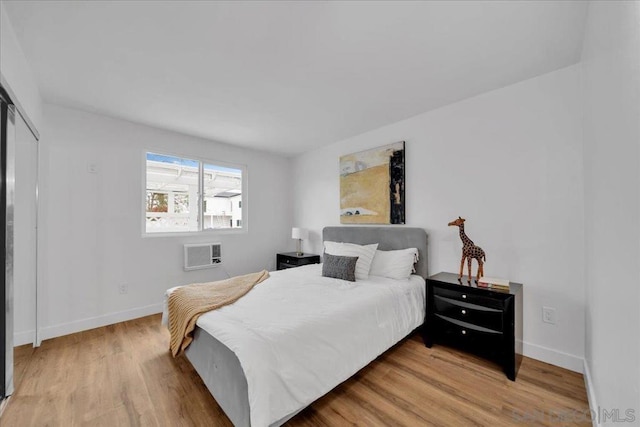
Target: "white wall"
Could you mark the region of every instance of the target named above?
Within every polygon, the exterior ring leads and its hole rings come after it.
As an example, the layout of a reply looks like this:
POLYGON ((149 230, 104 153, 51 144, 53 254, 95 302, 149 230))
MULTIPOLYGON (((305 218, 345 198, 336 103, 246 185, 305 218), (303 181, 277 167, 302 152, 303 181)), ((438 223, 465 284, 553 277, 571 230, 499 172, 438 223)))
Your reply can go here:
MULTIPOLYGON (((638 309, 640 298, 640 163, 640 4, 636 2, 592 2, 589 7, 583 52, 584 112, 585 225, 586 241, 586 366, 591 378, 591 402, 609 411, 620 408, 623 419, 625 409, 634 409, 636 422, 640 422, 640 315, 638 309)), ((611 424, 611 419, 605 420, 601 418, 602 424, 611 424)))
POLYGON ((290 160, 282 157, 187 136, 76 110, 45 104, 45 131, 41 143, 42 220, 41 225, 41 313, 43 339, 159 311, 164 291, 171 286, 219 279, 275 266, 275 253, 290 247, 291 208, 290 193, 284 190, 289 183, 290 160), (249 231, 244 234, 222 234, 193 237, 142 237, 143 154, 146 149, 248 165, 248 194, 242 206, 248 209, 249 231), (183 243, 212 242, 223 243, 224 268, 183 272, 183 243), (118 285, 128 283, 129 294, 119 294, 118 285), (87 173, 88 163, 96 163, 98 174, 87 173))
POLYGON ((14 95, 17 99, 12 100, 20 104, 29 118, 38 130, 40 130, 42 121, 42 102, 36 80, 21 48, 19 44, 11 23, 8 18, 4 4, 0 1, 0 73, 6 81, 14 95))
POLYGON ((304 154, 295 159, 294 224, 311 229, 311 250, 321 254, 321 231, 323 226, 339 224, 339 185, 338 158, 342 155, 402 140, 406 140, 406 225, 426 228, 429 235, 429 272, 458 271, 461 246, 456 229, 447 227, 447 223, 459 215, 467 218, 466 234, 487 252, 486 275, 506 278, 524 283, 524 327, 525 351, 528 355, 581 372, 584 347, 584 306, 582 149, 578 66, 574 66, 447 106, 304 154), (551 306, 557 309, 557 325, 544 324, 541 319, 541 306, 551 306))

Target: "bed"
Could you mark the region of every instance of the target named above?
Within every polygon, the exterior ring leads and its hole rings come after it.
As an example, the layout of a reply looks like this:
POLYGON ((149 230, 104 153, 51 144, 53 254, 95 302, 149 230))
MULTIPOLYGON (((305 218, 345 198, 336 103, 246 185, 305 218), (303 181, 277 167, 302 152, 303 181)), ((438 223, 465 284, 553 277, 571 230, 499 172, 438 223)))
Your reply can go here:
POLYGON ((204 314, 198 320, 192 344, 185 350, 185 354, 213 396, 235 426, 279 426, 358 371, 421 325, 424 321, 425 299, 424 279, 427 275, 427 236, 423 229, 404 227, 326 227, 323 231, 323 241, 330 241, 363 244, 379 243, 378 249, 385 251, 417 247, 420 255, 410 279, 397 280, 371 276, 365 281, 350 282, 322 277, 322 268, 319 264, 272 272, 271 277, 235 303, 204 314))

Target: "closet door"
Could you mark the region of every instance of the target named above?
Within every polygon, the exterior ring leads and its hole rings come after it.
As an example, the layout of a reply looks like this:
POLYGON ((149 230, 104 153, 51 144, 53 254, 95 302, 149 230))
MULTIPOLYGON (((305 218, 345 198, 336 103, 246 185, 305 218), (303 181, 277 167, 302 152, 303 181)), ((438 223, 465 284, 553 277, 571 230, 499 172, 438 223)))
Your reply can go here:
POLYGON ((38 160, 38 150, 37 141, 20 115, 17 115, 15 125, 16 129, 15 144, 15 195, 14 218, 14 346, 34 343, 36 324, 36 254, 36 222, 37 218, 36 211, 37 195, 36 191, 38 160))
POLYGON ((0 317, 0 400, 13 392, 13 319, 14 315, 13 302, 13 215, 15 184, 15 172, 14 165, 15 153, 14 148, 15 144, 15 108, 0 94, 0 255, 0 259, 4 262, 5 268, 4 274, 0 274, 0 301, 4 308, 3 312, 0 317))

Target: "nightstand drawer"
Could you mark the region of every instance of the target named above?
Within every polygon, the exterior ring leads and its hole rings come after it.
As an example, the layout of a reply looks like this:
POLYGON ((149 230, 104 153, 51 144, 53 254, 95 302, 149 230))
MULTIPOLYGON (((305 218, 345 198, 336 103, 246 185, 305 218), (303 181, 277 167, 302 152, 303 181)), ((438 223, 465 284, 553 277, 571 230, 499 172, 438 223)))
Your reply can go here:
POLYGON ((291 268, 297 267, 300 265, 295 264, 291 264, 283 262, 280 262, 277 266, 277 270, 281 270, 291 268))
POLYGON ((479 295, 475 293, 470 293, 463 291, 451 290, 436 286, 434 286, 433 289, 434 296, 439 296, 476 305, 493 308, 499 310, 503 310, 503 300, 484 295, 479 295))
POLYGON ((316 263, 314 259, 310 258, 304 258, 300 259, 285 257, 283 257, 282 261, 281 259, 281 264, 285 264, 289 266, 299 266, 311 264, 315 264, 316 263))
POLYGON ((490 353, 496 353, 501 350, 503 343, 503 334, 489 329, 454 319, 449 318, 436 314, 434 317, 435 327, 440 337, 446 341, 452 342, 459 346, 485 354, 490 353))
POLYGON ((434 313, 483 327, 502 332, 503 328, 502 320, 503 311, 489 307, 477 305, 440 296, 436 294, 434 297, 434 313))
POLYGON ((296 253, 278 253, 276 259, 276 266, 277 270, 281 270, 296 267, 312 264, 320 263, 320 259, 319 255, 311 254, 303 254, 299 255, 296 253))

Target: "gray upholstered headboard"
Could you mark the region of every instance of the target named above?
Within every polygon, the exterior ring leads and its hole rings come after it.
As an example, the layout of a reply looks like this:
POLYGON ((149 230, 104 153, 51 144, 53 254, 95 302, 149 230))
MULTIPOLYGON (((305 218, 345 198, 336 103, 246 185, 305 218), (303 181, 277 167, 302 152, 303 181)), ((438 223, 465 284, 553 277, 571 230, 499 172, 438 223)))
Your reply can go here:
POLYGON ((379 243, 378 250, 395 250, 416 247, 419 252, 419 260, 416 266, 416 273, 425 278, 428 276, 427 247, 427 235, 425 230, 420 228, 404 227, 388 227, 332 226, 323 228, 323 241, 331 241, 360 244, 368 244, 379 243))

